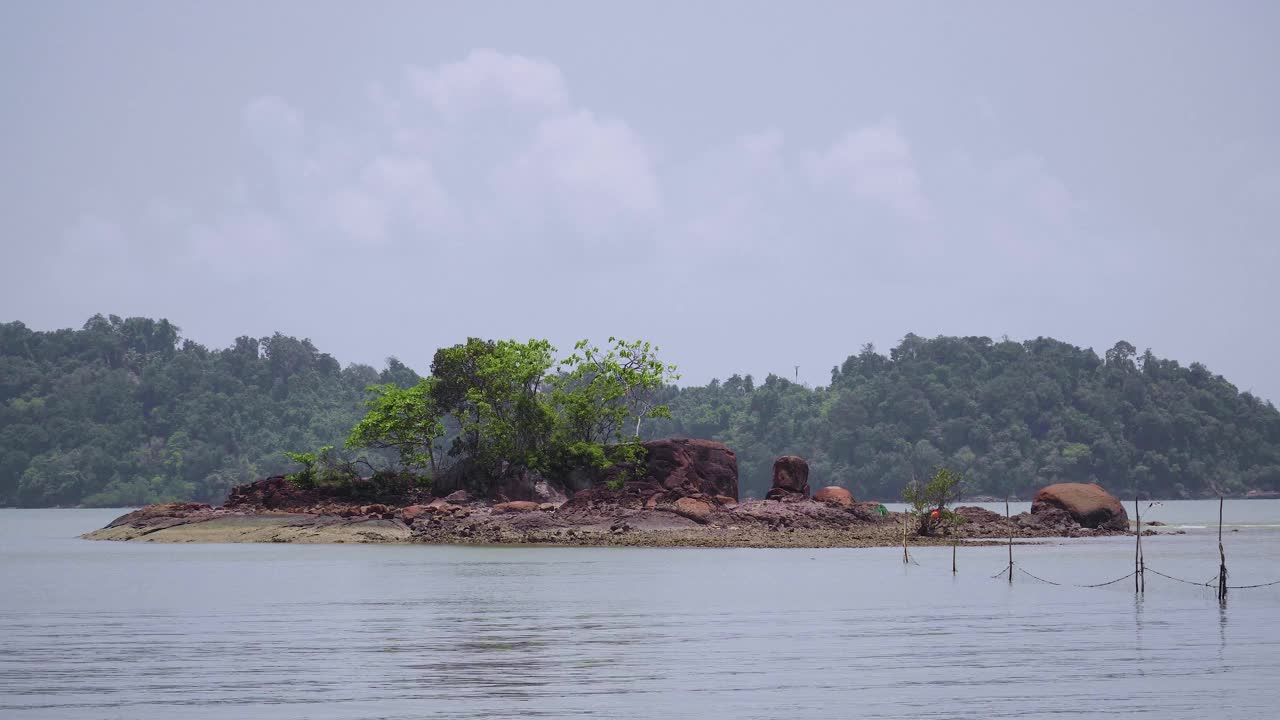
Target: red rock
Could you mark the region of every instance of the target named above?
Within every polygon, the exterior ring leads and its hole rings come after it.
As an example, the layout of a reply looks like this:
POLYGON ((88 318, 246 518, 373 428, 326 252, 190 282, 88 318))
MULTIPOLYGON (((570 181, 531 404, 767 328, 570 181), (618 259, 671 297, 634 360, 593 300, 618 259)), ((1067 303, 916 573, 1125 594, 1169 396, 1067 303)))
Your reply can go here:
POLYGON ((416 505, 404 508, 401 512, 401 518, 407 524, 411 524, 416 520, 434 512, 434 510, 423 505, 416 505))
POLYGON ((224 506, 230 508, 253 508, 275 510, 297 510, 313 506, 326 499, 325 494, 317 491, 300 488, 283 476, 273 476, 265 479, 233 487, 224 506))
POLYGON ((692 498, 687 497, 683 497, 676 500, 673 506, 673 511, 677 514, 695 521, 701 524, 705 524, 708 520, 712 512, 711 506, 706 502, 692 498))
POLYGON ((807 462, 799 456, 789 455, 780 457, 774 462, 772 487, 765 497, 771 499, 781 499, 791 496, 808 497, 810 493, 808 480, 809 470, 807 462))
POLYGON ((813 495, 813 499, 816 501, 849 507, 854 505, 855 501, 850 491, 845 488, 837 486, 825 486, 813 495))
POLYGON ((492 509, 492 514, 496 515, 503 514, 533 512, 539 510, 539 503, 531 501, 512 501, 494 505, 492 509))
POLYGON ((683 438, 673 438, 645 442, 646 457, 643 468, 644 480, 655 482, 664 489, 686 495, 697 493, 738 497, 738 465, 735 453, 722 443, 707 440, 683 438))
POLYGON ((1097 484, 1089 483, 1057 483, 1042 488, 1034 495, 1031 511, 1032 515, 1039 515, 1047 512, 1051 507, 1065 510, 1078 523, 1083 527, 1113 529, 1128 529, 1128 520, 1126 511, 1120 501, 1097 484))
POLYGON ((212 508, 208 504, 191 502, 174 502, 149 505, 115 519, 106 527, 114 527, 127 524, 139 524, 161 518, 184 518, 201 513, 212 512, 212 508))
POLYGON ((980 524, 997 523, 1003 522, 1006 519, 1004 515, 976 506, 961 506, 954 509, 954 513, 959 516, 963 517, 971 522, 980 524))
POLYGON ((718 495, 712 498, 721 505, 730 508, 735 507, 739 504, 736 499, 728 496, 718 495))

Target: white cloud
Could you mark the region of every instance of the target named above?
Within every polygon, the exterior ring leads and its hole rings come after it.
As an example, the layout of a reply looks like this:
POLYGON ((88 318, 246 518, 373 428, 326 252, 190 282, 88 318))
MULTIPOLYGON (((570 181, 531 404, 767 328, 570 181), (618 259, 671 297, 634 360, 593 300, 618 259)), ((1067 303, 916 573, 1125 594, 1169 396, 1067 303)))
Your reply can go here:
POLYGON ((610 224, 650 217, 659 210, 661 201, 659 182, 646 149, 634 132, 625 123, 596 117, 590 110, 580 110, 546 118, 538 125, 532 145, 494 172, 495 189, 509 204, 514 203, 523 217, 543 216, 552 211, 564 221, 584 232, 597 233, 608 231, 610 224))
MULTIPOLYGON (((981 167, 983 204, 1002 195, 1019 198, 1017 214, 1007 212, 985 221, 945 201, 973 182, 932 172, 928 178, 939 198, 930 203, 910 140, 892 119, 854 129, 808 151, 775 127, 729 136, 708 148, 658 163, 653 141, 623 119, 604 114, 571 97, 560 68, 545 60, 478 49, 457 62, 408 70, 402 84, 373 82, 358 121, 311 115, 279 95, 255 98, 242 108, 242 130, 264 162, 249 165, 227 185, 237 190, 216 204, 180 217, 160 212, 176 230, 143 221, 153 234, 181 238, 176 255, 220 274, 341 275, 346 259, 373 249, 404 260, 400 266, 484 267, 492 282, 526 273, 530 263, 572 257, 581 264, 625 248, 639 261, 683 258, 656 280, 674 290, 687 289, 691 277, 722 282, 786 262, 821 273, 832 267, 856 267, 868 278, 924 247, 931 252, 952 242, 956 225, 982 229, 1009 246, 1028 236, 1028 218, 1046 225, 1064 221, 1074 207, 1070 193, 1032 154, 981 167)), ((462 281, 447 273, 434 282, 446 285, 462 281)))
POLYGON ((475 49, 463 61, 445 64, 431 69, 410 69, 410 80, 417 94, 431 103, 438 112, 453 117, 497 103, 543 110, 553 110, 565 107, 568 101, 568 92, 559 68, 550 62, 517 55, 503 54, 490 49, 475 49))
POLYGON ((929 209, 921 188, 921 181, 912 156, 910 145, 892 121, 883 122, 851 131, 822 153, 811 158, 809 164, 812 177, 820 185, 844 190, 858 198, 880 204, 909 219, 922 220, 928 217, 929 209))
POLYGON ((452 228, 455 220, 451 203, 446 192, 438 180, 430 163, 423 158, 406 155, 382 155, 373 159, 366 167, 361 178, 363 186, 371 193, 387 199, 415 229, 452 228))

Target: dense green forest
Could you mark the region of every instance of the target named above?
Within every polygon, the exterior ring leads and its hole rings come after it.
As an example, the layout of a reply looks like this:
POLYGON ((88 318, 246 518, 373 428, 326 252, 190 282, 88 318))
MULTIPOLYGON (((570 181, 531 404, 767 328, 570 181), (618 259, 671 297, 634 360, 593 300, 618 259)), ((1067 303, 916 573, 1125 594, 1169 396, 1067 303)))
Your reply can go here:
POLYGON ((94 316, 79 330, 34 332, 17 322, 0 325, 0 503, 34 506, 81 504, 116 507, 168 499, 194 499, 220 503, 231 486, 293 467, 281 451, 340 442, 363 413, 366 386, 377 383, 415 384, 419 376, 393 359, 381 373, 366 365, 341 366, 334 358, 317 350, 310 342, 280 335, 259 339, 240 337, 231 348, 212 350, 179 336, 179 329, 165 320, 94 316))
POLYGON ((1020 343, 976 336, 926 339, 909 334, 885 357, 868 345, 834 369, 829 387, 808 388, 771 375, 758 385, 749 375, 672 392, 670 424, 658 432, 715 437, 738 452, 743 487, 760 496, 769 485, 772 459, 783 453, 806 456, 818 484, 842 484, 859 497, 893 500, 912 477, 927 478, 940 465, 964 473, 968 495, 1030 497, 1036 488, 1053 481, 1095 481, 1117 493, 1172 498, 1244 493, 1248 489, 1280 490, 1280 414, 1273 405, 1235 387, 1197 362, 1186 368, 1120 341, 1103 355, 1045 337, 1020 343))
MULTIPOLYGON (((1190 497, 1255 489, 1280 490, 1280 414, 1273 405, 1239 390, 1198 363, 1185 368, 1121 342, 1102 355, 1047 338, 1021 342, 909 335, 885 356, 868 346, 833 370, 830 386, 811 388, 771 375, 760 382, 738 375, 703 386, 664 388, 657 399, 670 407, 670 417, 644 420, 642 436, 688 435, 722 440, 739 453, 743 494, 760 497, 769 486, 772 460, 780 454, 800 454, 810 460, 813 484, 844 484, 861 498, 893 499, 907 482, 943 465, 965 474, 969 494, 1022 495, 1053 480, 1095 480, 1116 492, 1131 493, 1135 486, 1155 497, 1190 497)), ((116 506, 170 499, 221 500, 232 484, 296 468, 283 452, 341 444, 365 414, 369 385, 415 387, 423 378, 393 358, 382 371, 360 364, 344 366, 306 341, 282 335, 238 338, 232 347, 212 350, 182 337, 167 320, 94 316, 79 330, 33 331, 18 322, 0 324, 0 504, 116 506)))

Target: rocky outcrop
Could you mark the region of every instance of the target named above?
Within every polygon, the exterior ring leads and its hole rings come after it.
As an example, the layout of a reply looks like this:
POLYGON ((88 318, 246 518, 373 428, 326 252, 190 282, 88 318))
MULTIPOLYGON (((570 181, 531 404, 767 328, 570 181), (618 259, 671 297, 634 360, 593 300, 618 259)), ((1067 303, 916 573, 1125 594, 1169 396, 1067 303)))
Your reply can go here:
POLYGON ((854 505, 855 501, 850 491, 845 488, 837 486, 827 486, 814 493, 813 498, 815 501, 847 507, 854 505))
POLYGON ((809 471, 808 462, 799 456, 789 455, 776 458, 773 468, 773 480, 772 487, 765 496, 769 499, 799 499, 809 497, 810 491, 808 479, 809 471))
POLYGON ((186 520, 195 516, 206 516, 212 512, 212 507, 204 503, 186 502, 173 502, 150 505, 117 518, 105 527, 109 528, 127 525, 140 527, 146 525, 155 525, 169 519, 177 519, 186 520))
POLYGON ((738 496, 738 466, 735 453, 722 443, 708 440, 684 438, 673 438, 644 442, 646 455, 642 466, 636 469, 640 482, 654 483, 661 490, 685 496, 701 494, 711 496, 726 496, 736 500, 738 496))
POLYGON ((1034 495, 1031 511, 1032 516, 1051 516, 1055 509, 1065 511, 1075 522, 1084 527, 1123 530, 1128 528, 1127 513, 1119 500, 1097 484, 1087 483, 1058 483, 1044 487, 1034 495))
POLYGON ((332 497, 312 490, 304 490, 288 480, 285 476, 273 476, 265 479, 233 487, 224 506, 228 508, 277 510, 288 510, 304 508, 316 505, 332 497))
POLYGON ((989 524, 999 524, 1006 520, 1005 516, 990 510, 975 506, 961 506, 955 508, 953 512, 958 516, 972 523, 989 524))
POLYGON ((444 500, 451 503, 460 504, 472 502, 474 498, 465 490, 457 490, 444 497, 444 500))
POLYGON ((590 486, 577 492, 557 510, 569 517, 594 517, 613 512, 660 509, 673 511, 674 503, 683 498, 689 498, 711 507, 725 507, 736 505, 738 492, 736 455, 723 444, 706 440, 675 438, 644 442, 645 458, 641 463, 612 466, 590 486))

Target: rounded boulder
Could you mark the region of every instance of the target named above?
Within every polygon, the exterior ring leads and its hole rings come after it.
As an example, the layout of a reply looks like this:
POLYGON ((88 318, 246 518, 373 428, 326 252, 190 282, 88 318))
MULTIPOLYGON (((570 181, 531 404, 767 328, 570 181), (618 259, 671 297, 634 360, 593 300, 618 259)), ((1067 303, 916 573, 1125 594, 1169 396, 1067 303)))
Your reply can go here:
POLYGON ((1059 509, 1066 512, 1083 527, 1113 529, 1119 530, 1128 528, 1128 519, 1126 511, 1120 501, 1100 486, 1092 483, 1057 483, 1042 488, 1034 495, 1031 511, 1032 515, 1041 515, 1059 509))
POLYGON ((855 501, 850 491, 845 488, 837 486, 826 486, 817 491, 813 496, 813 500, 821 502, 848 507, 854 505, 855 501))
POLYGON ((681 497, 673 504, 673 511, 677 514, 692 520, 701 524, 705 524, 708 520, 712 512, 711 506, 706 502, 696 499, 688 497, 681 497))

